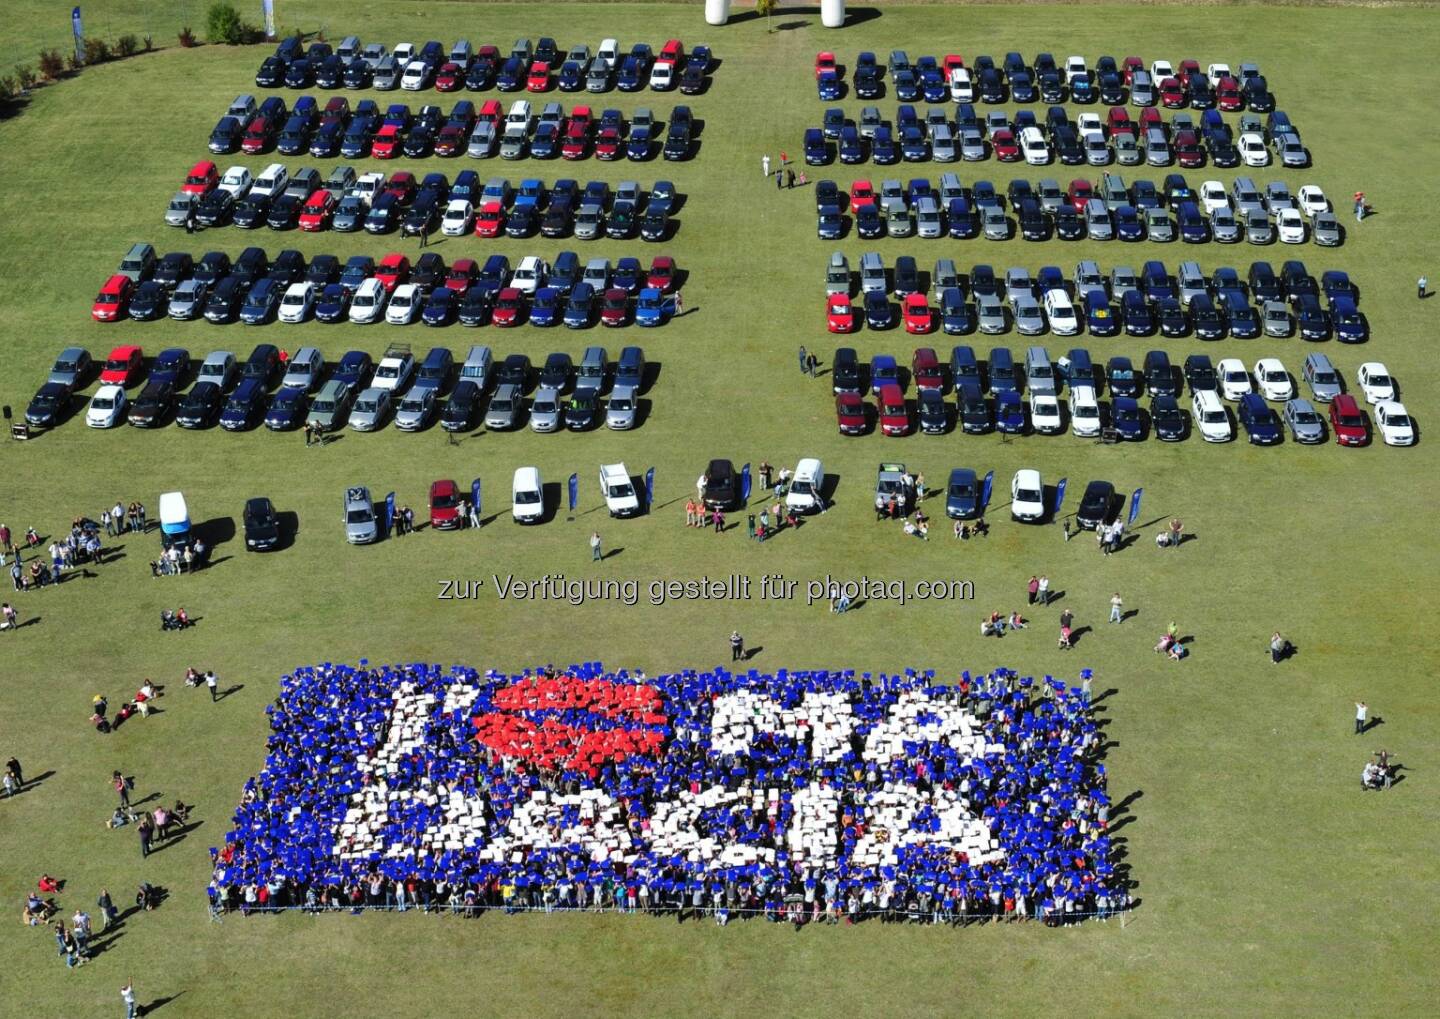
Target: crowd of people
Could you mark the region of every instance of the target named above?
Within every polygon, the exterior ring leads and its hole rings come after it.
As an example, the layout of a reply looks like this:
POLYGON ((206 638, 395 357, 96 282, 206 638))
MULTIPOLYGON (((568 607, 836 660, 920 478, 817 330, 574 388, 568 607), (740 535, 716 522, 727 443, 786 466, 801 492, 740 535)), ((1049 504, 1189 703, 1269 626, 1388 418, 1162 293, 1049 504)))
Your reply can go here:
POLYGON ((992 917, 1039 918, 1054 923, 1113 912, 1127 902, 1126 882, 1112 860, 1101 736, 1090 714, 1088 688, 1035 680, 1004 670, 940 685, 931 674, 686 672, 647 679, 590 665, 511 676, 425 666, 373 667, 363 660, 357 668, 329 663, 281 677, 264 772, 247 782, 224 845, 215 849, 210 897, 217 910, 425 908, 472 913, 487 909, 613 909, 716 919, 759 914, 776 921, 895 919, 946 922, 992 917))
POLYGON ((28 592, 61 583, 67 574, 77 570, 89 576, 89 564, 102 565, 105 560, 97 523, 85 517, 77 517, 72 522, 69 532, 43 547, 43 540, 33 527, 28 528, 21 542, 14 542, 8 525, 0 525, 0 564, 8 567, 14 590, 18 592, 28 592), (25 556, 27 550, 35 554, 27 563, 25 556))

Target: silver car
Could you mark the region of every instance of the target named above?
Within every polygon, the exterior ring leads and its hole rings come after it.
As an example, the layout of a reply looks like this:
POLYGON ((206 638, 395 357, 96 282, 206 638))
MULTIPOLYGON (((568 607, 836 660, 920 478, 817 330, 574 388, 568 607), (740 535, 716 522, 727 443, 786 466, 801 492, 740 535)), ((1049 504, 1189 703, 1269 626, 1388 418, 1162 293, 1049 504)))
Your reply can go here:
POLYGON ((506 130, 500 145, 500 158, 507 160, 516 160, 524 158, 527 139, 527 133, 524 127, 515 126, 506 130))
POLYGON ((390 408, 391 392, 388 388, 370 387, 363 391, 356 400, 349 418, 349 427, 356 431, 367 432, 376 430, 383 422, 390 408))
POLYGON ((877 129, 885 123, 884 119, 877 106, 865 106, 862 111, 858 126, 859 135, 865 139, 873 139, 877 129))
POLYGON ((1312 225, 1312 238, 1315 244, 1326 247, 1340 246, 1343 238, 1342 229, 1336 216, 1330 212, 1324 212, 1315 216, 1312 225))
POLYGON ((481 121, 474 129, 469 139, 467 149, 467 155, 473 158, 488 158, 495 154, 497 138, 494 123, 487 121, 481 121))
POLYGON ((602 233, 602 211, 599 205, 593 202, 584 204, 579 209, 574 220, 573 234, 575 238, 583 240, 594 240, 602 233))
POLYGON ((85 348, 71 347, 63 350, 58 356, 47 379, 47 383, 58 383, 73 391, 78 389, 87 379, 92 367, 92 357, 85 348))
POLYGON ((379 528, 373 501, 368 487, 362 485, 348 488, 344 499, 344 518, 347 542, 354 544, 364 544, 376 541, 379 536, 379 528))
POLYGON ((530 410, 530 428, 536 432, 553 432, 559 429, 562 416, 560 396, 554 387, 542 387, 535 393, 530 410))
POLYGON ((1227 209, 1216 209, 1211 213, 1210 220, 1211 234, 1214 241, 1221 243, 1237 243, 1240 239, 1240 227, 1233 214, 1227 209))
POLYGON ((341 199, 331 220, 331 229, 337 232, 354 232, 360 230, 370 208, 359 194, 350 194, 341 199))
POLYGON ((1145 208, 1144 215, 1147 237, 1151 242, 1166 243, 1174 241, 1176 234, 1175 223, 1166 210, 1158 208, 1145 208))
POLYGON ((932 196, 922 196, 917 203, 917 233, 920 238, 931 239, 941 237, 944 233, 940 210, 938 203, 932 196))
POLYGON ((1007 240, 1010 235, 1010 221, 1001 208, 990 204, 981 210, 984 235, 988 240, 1007 240))
POLYGON ((1246 217, 1246 240, 1250 243, 1256 245, 1266 245, 1272 243, 1275 238, 1275 229, 1270 219, 1264 212, 1252 211, 1246 217))
POLYGON ((193 320, 202 314, 208 295, 208 285, 202 281, 191 279, 182 282, 178 285, 168 305, 168 317, 177 320, 193 320))
POLYGON ((1004 307, 999 298, 993 295, 984 294, 977 295, 976 302, 977 325, 979 332, 987 334, 994 334, 1005 333, 1007 326, 1004 307))
POLYGON ((629 430, 635 426, 638 400, 636 386, 616 386, 611 392, 606 411, 606 426, 613 430, 629 430))
POLYGON ((909 211, 902 201, 897 201, 890 205, 886 213, 886 227, 888 235, 892 238, 903 238, 911 236, 914 232, 914 224, 909 211))
POLYGON ((1030 336, 1043 334, 1046 330, 1046 321, 1039 304, 1034 297, 1027 294, 1016 297, 1012 303, 1016 331, 1022 335, 1030 336))
POLYGON ((1295 441, 1304 444, 1317 444, 1323 442, 1325 437, 1325 427, 1323 419, 1308 400, 1301 398, 1288 400, 1284 407, 1284 419, 1295 441))
POLYGON ((189 219, 191 213, 198 204, 198 195, 186 192, 177 192, 171 200, 165 213, 165 224, 175 227, 184 227, 189 219))
POLYGON ((1097 241, 1107 241, 1113 239, 1113 227, 1109 212, 1103 200, 1096 198, 1091 198, 1086 203, 1084 215, 1089 239, 1097 241))
POLYGON ((1281 338, 1290 336, 1293 328, 1288 306, 1282 301, 1266 301, 1263 306, 1262 315, 1265 336, 1281 338))
POLYGON ((983 134, 978 127, 968 126, 960 129, 959 140, 961 158, 966 161, 977 161, 984 160, 988 153, 983 134))
POLYGON ((498 386, 488 406, 485 418, 485 426, 490 429, 503 430, 514 428, 519 422, 522 410, 523 397, 518 385, 508 383, 498 386))
POLYGON ((1119 132, 1112 140, 1115 160, 1118 164, 1128 166, 1139 165, 1143 160, 1143 156, 1133 136, 1127 132, 1119 132))
POLYGON ((396 407, 395 422, 396 428, 403 431, 419 431, 427 425, 434 412, 436 390, 433 386, 411 386, 408 393, 400 399, 396 407))
POLYGON ((352 394, 344 382, 337 380, 331 380, 325 383, 312 402, 306 420, 312 427, 318 427, 327 433, 343 427, 352 394))
POLYGON ((851 278, 848 260, 843 252, 836 251, 832 253, 826 271, 825 282, 826 294, 849 294, 851 286, 851 278))

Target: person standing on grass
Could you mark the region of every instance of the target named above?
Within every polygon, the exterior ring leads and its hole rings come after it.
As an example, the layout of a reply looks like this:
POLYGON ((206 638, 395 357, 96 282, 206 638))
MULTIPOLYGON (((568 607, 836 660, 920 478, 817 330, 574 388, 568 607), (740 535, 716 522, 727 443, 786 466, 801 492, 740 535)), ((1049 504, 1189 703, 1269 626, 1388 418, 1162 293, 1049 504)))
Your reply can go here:
POLYGON ((1418 289, 1418 298, 1423 300, 1427 296, 1428 284, 1428 280, 1425 275, 1421 275, 1417 281, 1418 289))
POLYGON ((218 678, 213 670, 207 670, 204 678, 205 684, 208 689, 212 699, 212 704, 218 700, 218 678))
POLYGON ((1050 583, 1048 575, 1039 575, 1037 586, 1038 601, 1042 607, 1048 607, 1050 599, 1050 583))
POLYGON ((1028 604, 1032 605, 1036 604, 1039 586, 1038 576, 1032 575, 1027 584, 1026 591, 1027 589, 1028 604))
POLYGON ((1367 725, 1368 707, 1366 703, 1362 701, 1356 703, 1356 710, 1354 732, 1357 735, 1363 733, 1367 725))
POLYGON ((713 512, 712 517, 712 521, 714 533, 723 533, 725 526, 725 519, 722 511, 717 507, 713 512))
POLYGON ((770 177, 770 158, 768 154, 764 154, 762 157, 762 175, 766 177, 770 177))
POLYGON ((128 809, 130 805, 129 792, 133 785, 131 781, 123 775, 121 771, 115 770, 112 774, 111 784, 118 794, 119 804, 122 809, 128 809))
POLYGON ((1073 623, 1073 614, 1070 609, 1066 608, 1062 612, 1060 616, 1060 622, 1063 627, 1071 627, 1073 623))
POLYGON ((743 639, 738 630, 734 630, 729 638, 732 654, 732 662, 742 660, 744 656, 744 644, 743 639))
POLYGON ((807 368, 808 366, 808 352, 803 345, 799 347, 798 356, 799 367, 803 374, 808 374, 807 368))
POLYGON ((120 996, 126 1008, 126 1019, 136 1019, 139 1013, 133 988, 133 980, 127 980, 127 982, 120 990, 120 996))
POLYGON ((101 929, 102 933, 118 920, 118 913, 107 889, 102 888, 96 902, 97 908, 99 909, 102 923, 101 929))
POLYGON ((683 300, 681 292, 677 290, 673 293, 674 307, 674 317, 680 317, 683 313, 683 300))
POLYGON ((597 562, 601 561, 603 557, 601 549, 601 538, 597 530, 590 536, 589 543, 592 554, 592 561, 597 562))
POLYGON ((783 170, 777 169, 774 175, 777 190, 783 189, 783 182, 784 174, 783 170))
POLYGON ((6 602, 0 605, 0 625, 0 629, 13 630, 18 627, 18 612, 10 603, 6 602))
POLYGON ((137 832, 139 840, 142 859, 146 858, 150 853, 151 842, 154 831, 151 821, 147 813, 141 820, 137 828, 137 832))
POLYGON ((1110 600, 1110 609, 1109 622, 1114 623, 1121 623, 1123 619, 1122 611, 1123 603, 1120 593, 1116 591, 1110 600))

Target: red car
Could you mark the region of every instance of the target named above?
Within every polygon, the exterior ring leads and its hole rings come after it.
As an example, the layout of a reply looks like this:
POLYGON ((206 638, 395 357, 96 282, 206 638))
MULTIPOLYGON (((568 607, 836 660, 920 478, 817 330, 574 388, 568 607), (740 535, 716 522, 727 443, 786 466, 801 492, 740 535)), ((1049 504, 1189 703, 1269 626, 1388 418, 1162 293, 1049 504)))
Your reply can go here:
POLYGON ((1162 105, 1168 108, 1182 108, 1186 103, 1186 94, 1179 79, 1170 76, 1162 81, 1160 87, 1160 94, 1162 105))
POLYGON ((407 281, 410 273, 410 263, 408 257, 398 252, 393 252, 384 256, 376 269, 374 276, 382 285, 387 293, 392 293, 398 285, 407 281))
POLYGON ((373 138, 371 149, 372 157, 379 159, 391 159, 401 152, 404 139, 403 132, 399 126, 393 123, 383 125, 373 138))
MULTIPOLYGON (((944 377, 935 349, 928 348, 919 348, 914 351, 912 362, 912 377, 918 389, 943 389, 944 377)), ((917 294, 910 297, 922 296, 917 294)))
POLYGON ((116 346, 110 353, 99 376, 99 382, 107 384, 117 384, 127 388, 136 383, 143 365, 143 354, 141 346, 131 345, 116 346))
POLYGON ((850 194, 850 204, 852 212, 857 209, 864 206, 874 206, 876 202, 875 190, 873 184, 868 180, 857 180, 852 183, 850 194))
POLYGON ((572 124, 579 123, 585 126, 588 130, 592 123, 593 119, 592 109, 586 105, 581 105, 574 107, 567 123, 572 124))
POLYGON ((441 529, 457 529, 465 524, 460 512, 461 497, 457 484, 452 480, 436 480, 430 487, 429 501, 430 521, 432 528, 441 529))
POLYGON ((595 142, 595 155, 597 159, 606 161, 615 160, 621 155, 620 148, 621 142, 620 133, 616 127, 606 127, 601 130, 595 142))
POLYGON ((1015 140, 1014 133, 1009 129, 998 129, 991 135, 991 141, 995 156, 1000 161, 1011 162, 1019 160, 1021 156, 1019 147, 1015 140))
POLYGON ((1330 421, 1338 443, 1347 446, 1363 446, 1368 440, 1368 432, 1365 418, 1352 394, 1345 393, 1335 397, 1330 405, 1330 421))
POLYGON ((906 332, 913 334, 925 334, 930 332, 933 327, 931 310, 924 293, 912 293, 905 296, 902 306, 902 313, 906 332))
POLYGON ((1096 197, 1091 182, 1083 179, 1074 179, 1070 183, 1067 195, 1068 200, 1077 213, 1083 214, 1086 203, 1092 198, 1096 197))
POLYGON ((879 405, 879 414, 882 434, 888 436, 904 436, 912 430, 912 423, 908 405, 900 388, 894 384, 887 384, 881 387, 878 397, 879 405))
POLYGON ((527 77, 526 90, 533 93, 542 93, 548 91, 551 83, 549 62, 543 61, 535 61, 530 66, 527 77))
POLYGON ((476 220, 475 235, 484 238, 493 238, 498 236, 502 233, 505 219, 505 213, 502 203, 498 201, 490 201, 483 204, 476 220))
POLYGON ((417 185, 413 173, 402 171, 392 175, 386 183, 383 192, 396 195, 400 205, 409 205, 414 199, 417 185))
POLYGON ((664 293, 670 292, 674 286, 676 274, 676 265, 673 257, 662 255, 653 258, 647 274, 646 286, 659 289, 664 293))
POLYGON ((1188 86, 1192 75, 1196 75, 1200 73, 1201 69, 1196 59, 1185 59, 1180 62, 1177 72, 1177 75, 1182 83, 1188 86))
POLYGON ((589 123, 572 119, 568 126, 563 140, 561 152, 562 158, 569 160, 575 160, 583 158, 587 153, 589 142, 589 123))
POLYGON ((1139 125, 1142 132, 1154 128, 1168 131, 1162 115, 1159 110, 1153 107, 1141 108, 1139 116, 1139 125))
POLYGON ((836 60, 835 53, 828 51, 822 51, 816 55, 814 66, 814 72, 817 79, 825 72, 837 72, 836 60))
POLYGON ((218 185, 219 177, 216 165, 213 161, 200 161, 193 166, 186 178, 181 190, 186 193, 201 194, 206 194, 218 185))
POLYGON ((117 274, 112 276, 105 282, 92 306, 92 317, 97 321, 103 322, 116 321, 124 315, 134 287, 133 282, 128 276, 117 274))
POLYGON ((447 62, 441 66, 436 76, 435 85, 436 90, 440 92, 450 92, 457 91, 464 83, 465 70, 457 62, 447 62))
POLYGON ((304 231, 313 232, 324 230, 328 225, 337 203, 334 193, 323 189, 314 193, 306 203, 298 219, 299 228, 304 231))
POLYGON ((964 68, 965 64, 963 56, 955 54, 947 54, 943 59, 942 64, 947 82, 952 71, 956 69, 964 68))
POLYGON ((853 332, 855 328, 856 318, 853 302, 848 294, 835 293, 827 296, 827 327, 829 332, 842 334, 853 332))
POLYGON ((447 275, 444 286, 449 289, 463 293, 478 279, 479 269, 474 259, 457 259, 452 265, 447 275))
POLYGON ((677 66, 683 64, 685 56, 684 45, 679 39, 670 39, 663 46, 657 61, 668 61, 677 66))
POLYGON ((1237 81, 1231 77, 1223 77, 1218 84, 1216 92, 1218 108, 1223 111, 1237 111, 1244 108, 1244 102, 1241 90, 1237 81))
POLYGON ((491 99, 484 102, 481 107, 476 122, 482 121, 498 125, 503 115, 503 109, 500 101, 491 99))
POLYGON ((241 150, 248 154, 257 154, 265 152, 272 144, 276 128, 274 123, 261 116, 256 116, 249 124, 242 139, 241 150))
POLYGON ((524 298, 522 293, 518 288, 506 287, 499 291, 493 308, 491 319, 494 326, 501 327, 509 327, 518 325, 524 308, 524 298))
POLYGON ((1137 56, 1126 56, 1122 63, 1122 68, 1125 84, 1128 86, 1133 83, 1133 76, 1135 72, 1144 70, 1144 64, 1141 58, 1137 56))
POLYGON ((842 393, 836 396, 836 412, 839 431, 841 435, 857 435, 865 433, 868 426, 868 407, 858 393, 842 393))
POLYGON ((1205 152, 1199 142, 1198 137, 1194 131, 1186 129, 1176 132, 1173 141, 1177 163, 1183 168, 1199 168, 1204 166, 1206 159, 1205 152))
POLYGON ((1136 125, 1132 119, 1128 110, 1122 106, 1110 107, 1107 118, 1109 135, 1112 139, 1120 133, 1129 133, 1133 139, 1138 137, 1136 125))
POLYGON ((625 326, 629 307, 629 300, 627 291, 621 288, 610 288, 604 291, 601 303, 600 322, 606 326, 625 326))

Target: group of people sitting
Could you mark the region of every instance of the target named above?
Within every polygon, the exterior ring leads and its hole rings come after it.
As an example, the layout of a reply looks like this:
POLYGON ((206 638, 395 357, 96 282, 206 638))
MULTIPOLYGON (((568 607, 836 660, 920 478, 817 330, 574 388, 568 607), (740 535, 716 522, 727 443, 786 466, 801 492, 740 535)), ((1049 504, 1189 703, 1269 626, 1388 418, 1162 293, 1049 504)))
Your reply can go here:
POLYGON ((982 516, 971 522, 960 519, 955 520, 953 531, 955 539, 968 540, 972 537, 988 537, 989 527, 982 516))
POLYGON ((182 544, 171 545, 163 549, 158 559, 150 562, 151 573, 155 577, 176 575, 198 571, 206 565, 209 549, 199 537, 182 544))
POLYGON ((182 630, 194 624, 182 605, 173 611, 166 609, 161 611, 161 631, 182 630))
POLYGON ((1188 656, 1188 649, 1178 638, 1173 621, 1166 633, 1162 634, 1154 648, 1154 652, 1164 654, 1169 660, 1179 661, 1188 656))
POLYGON ((981 636, 1003 636, 1007 629, 1014 630, 1019 630, 1027 628, 1029 622, 1021 616, 1018 610, 1014 610, 1007 618, 996 610, 982 620, 981 629, 981 636))
POLYGON ((912 516, 905 519, 903 526, 904 533, 908 536, 912 536, 928 541, 929 519, 924 513, 922 509, 917 506, 912 516))
POLYGON ((163 694, 163 687, 156 687, 147 677, 136 692, 133 698, 122 703, 112 720, 109 716, 108 699, 102 694, 97 694, 92 699, 92 712, 90 722, 97 732, 104 734, 119 728, 126 720, 137 714, 146 718, 154 708, 154 702, 163 694))
POLYGON ((1390 752, 1384 748, 1375 752, 1373 759, 1366 764, 1362 772, 1362 790, 1378 790, 1389 789, 1393 784, 1399 765, 1392 762, 1390 752))

